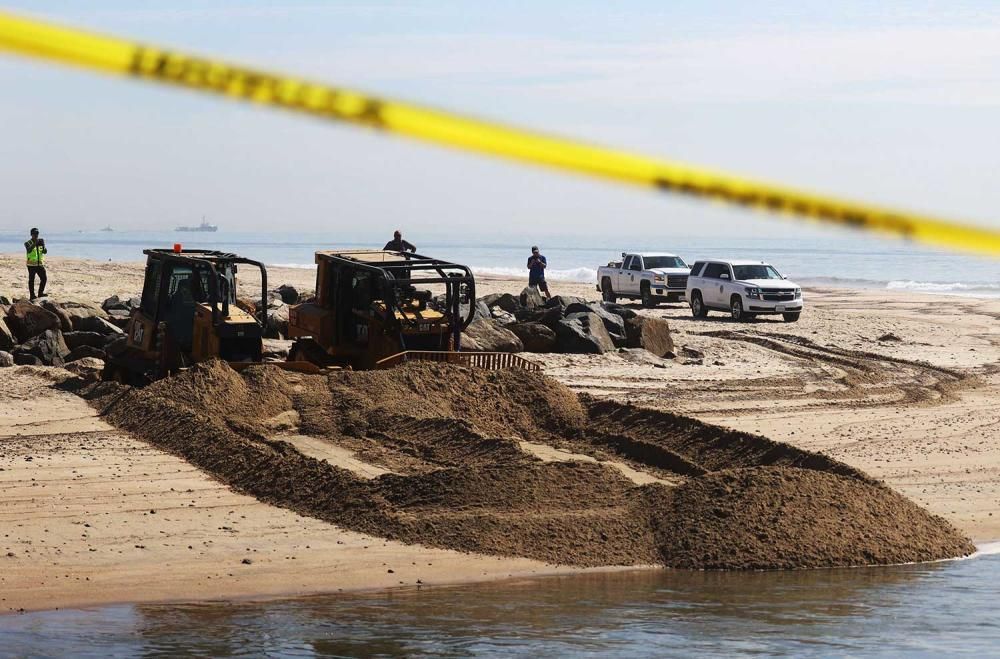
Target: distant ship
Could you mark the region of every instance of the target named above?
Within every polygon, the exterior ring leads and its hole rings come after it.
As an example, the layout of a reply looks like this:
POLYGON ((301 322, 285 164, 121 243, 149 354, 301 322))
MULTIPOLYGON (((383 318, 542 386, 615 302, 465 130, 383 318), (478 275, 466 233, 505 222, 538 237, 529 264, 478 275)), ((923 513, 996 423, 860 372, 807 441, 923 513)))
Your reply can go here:
POLYGON ((109 225, 99 231, 103 232, 114 232, 114 229, 109 225))
POLYGON ((180 232, 215 232, 219 230, 217 225, 208 224, 204 219, 198 227, 191 227, 181 226, 176 228, 175 231, 180 232))

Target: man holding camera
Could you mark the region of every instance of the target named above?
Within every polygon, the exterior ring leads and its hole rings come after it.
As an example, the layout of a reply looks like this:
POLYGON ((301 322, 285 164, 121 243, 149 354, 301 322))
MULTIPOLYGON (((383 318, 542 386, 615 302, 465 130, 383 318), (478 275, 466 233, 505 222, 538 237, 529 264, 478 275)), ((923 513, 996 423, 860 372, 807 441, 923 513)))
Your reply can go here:
POLYGON ((550 293, 545 278, 545 270, 547 266, 547 260, 545 256, 541 255, 537 246, 532 246, 531 251, 531 255, 528 259, 527 264, 529 271, 529 287, 537 288, 542 294, 544 299, 549 299, 550 293))
POLYGON ((38 297, 46 297, 45 289, 47 278, 44 263, 44 256, 47 252, 44 239, 40 238, 38 228, 32 228, 30 232, 31 238, 24 243, 26 251, 26 260, 29 277, 29 286, 30 300, 35 300, 35 278, 38 277, 39 281, 38 297))

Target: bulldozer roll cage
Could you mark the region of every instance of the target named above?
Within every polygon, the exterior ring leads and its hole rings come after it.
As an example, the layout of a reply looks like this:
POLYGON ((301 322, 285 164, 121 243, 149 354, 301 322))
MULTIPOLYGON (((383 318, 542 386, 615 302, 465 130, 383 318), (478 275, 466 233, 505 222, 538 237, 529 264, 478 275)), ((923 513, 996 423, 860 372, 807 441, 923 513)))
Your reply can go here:
MULTIPOLYGON (((188 265, 194 268, 205 268, 211 275, 208 279, 208 302, 211 308, 213 325, 217 327, 222 324, 221 319, 229 315, 230 296, 235 298, 235 291, 220 290, 219 281, 228 281, 217 271, 216 264, 245 264, 259 268, 261 279, 261 302, 254 317, 264 327, 267 323, 267 272, 263 263, 231 253, 211 250, 193 250, 147 249, 142 252, 150 259, 165 263, 188 265)), ((168 277, 160 277, 157 283, 156 298, 166 297, 168 277)), ((154 324, 160 321, 158 304, 153 312, 154 324)), ((144 286, 143 297, 147 294, 144 286)))
POLYGON ((471 323, 475 312, 475 281, 472 272, 467 266, 414 253, 379 250, 358 250, 354 251, 321 251, 316 253, 316 261, 325 260, 337 268, 365 271, 384 282, 384 291, 391 292, 391 298, 383 300, 408 321, 406 306, 400 298, 400 292, 415 293, 415 286, 439 284, 445 287, 445 308, 441 310, 454 321, 451 327, 456 349, 460 347, 461 331, 471 323), (461 310, 463 298, 469 301, 468 310, 463 318, 461 310))

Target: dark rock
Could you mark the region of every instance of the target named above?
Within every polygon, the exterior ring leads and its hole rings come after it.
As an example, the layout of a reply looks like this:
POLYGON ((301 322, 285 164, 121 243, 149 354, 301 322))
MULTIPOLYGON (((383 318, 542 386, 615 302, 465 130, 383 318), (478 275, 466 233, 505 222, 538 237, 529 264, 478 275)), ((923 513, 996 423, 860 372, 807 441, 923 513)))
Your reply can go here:
POLYGON ((557 351, 565 353, 587 353, 602 354, 614 349, 614 344, 604 325, 602 318, 594 312, 573 314, 559 321, 555 329, 557 337, 557 351))
POLYGON ((646 316, 637 316, 625 322, 629 348, 642 348, 659 357, 665 357, 673 354, 674 347, 668 322, 663 319, 646 316))
POLYGON ((25 302, 17 302, 7 311, 6 322, 9 329, 20 343, 39 335, 48 330, 59 329, 61 324, 57 316, 39 306, 25 302))
POLYGON ((519 301, 521 306, 528 309, 534 309, 544 306, 544 300, 539 290, 535 287, 528 286, 523 289, 519 297, 519 301))
POLYGON ((520 339, 513 333, 502 326, 496 320, 476 319, 464 330, 463 343, 466 337, 471 337, 478 349, 474 351, 469 343, 463 346, 467 351, 498 352, 522 352, 524 347, 520 339))
POLYGON ((701 359, 705 357, 704 353, 700 351, 683 345, 680 349, 681 354, 687 357, 698 359, 701 359))
POLYGON ((44 299, 39 303, 43 308, 57 316, 60 321, 60 330, 64 332, 72 331, 73 328, 71 318, 65 310, 58 304, 48 299, 44 299))
POLYGON ((512 314, 521 308, 519 300, 509 293, 503 293, 497 301, 496 306, 505 311, 512 314))
POLYGON ((515 314, 516 320, 523 323, 531 322, 535 322, 543 324, 554 330, 559 321, 563 319, 562 309, 559 307, 545 308, 531 310, 523 309, 515 314))
POLYGON ((96 305, 84 302, 66 300, 68 301, 62 301, 60 305, 63 310, 70 318, 74 330, 78 329, 77 324, 81 318, 96 317, 101 318, 105 318, 107 314, 103 309, 96 305))
POLYGON ((9 367, 14 365, 14 358, 12 354, 8 352, 4 351, 0 351, 0 367, 9 367))
POLYGON ((289 311, 288 306, 282 303, 278 308, 269 308, 267 316, 267 325, 265 329, 265 337, 273 339, 282 339, 288 337, 288 331, 289 311))
POLYGON ((105 351, 99 348, 86 345, 82 345, 77 348, 70 351, 62 360, 66 363, 76 361, 85 358, 93 358, 103 360, 107 358, 105 351))
POLYGON ((625 322, 622 316, 607 311, 600 303, 594 302, 585 304, 577 303, 572 303, 565 308, 565 315, 568 317, 573 314, 578 313, 594 313, 601 317, 606 329, 611 337, 615 347, 623 347, 627 345, 625 322))
POLYGON ((93 332, 106 336, 123 334, 122 329, 103 318, 95 316, 85 316, 83 317, 77 317, 74 321, 74 329, 78 332, 93 332))
POLYGON ((638 315, 635 311, 617 303, 603 302, 599 302, 600 306, 609 312, 619 316, 626 320, 636 317, 638 315))
POLYGON ((293 341, 289 340, 271 339, 263 339, 262 355, 266 359, 286 360, 289 354, 293 341))
POLYGON ((101 307, 105 312, 109 312, 114 309, 123 310, 127 310, 127 305, 118 295, 114 295, 102 301, 101 307))
POLYGON ((537 353, 546 353, 554 351, 556 344, 556 334, 552 329, 541 323, 527 322, 529 323, 515 323, 505 327, 513 333, 521 340, 525 351, 537 353))
POLYGON ((60 329, 50 329, 26 341, 16 348, 14 354, 29 354, 38 358, 43 364, 53 366, 62 366, 70 351, 63 338, 60 329))
POLYGON ((477 300, 476 305, 475 318, 490 318, 491 316, 490 308, 481 300, 477 300))
POLYGON ((12 304, 11 303, 10 299, 5 296, 0 295, 0 305, 8 306, 12 304))
POLYGON ((489 308, 496 306, 502 294, 489 294, 478 299, 481 301, 489 308))
POLYGON ((27 365, 40 366, 44 365, 41 359, 31 354, 19 352, 14 354, 13 355, 13 360, 15 365, 27 365))
POLYGON ((127 306, 130 311, 137 308, 141 307, 141 297, 137 296, 134 296, 129 298, 127 302, 127 306))
POLYGON ((63 337, 70 350, 74 350, 81 346, 89 346, 95 348, 103 348, 107 340, 107 336, 96 332, 72 331, 74 332, 64 332, 63 337))
POLYGON ((118 356, 125 352, 127 348, 127 338, 123 335, 116 335, 107 337, 108 340, 104 347, 105 352, 110 356, 118 356))
POLYGON ((0 350, 8 350, 14 347, 17 343, 16 338, 7 325, 5 320, 0 316, 0 350))
POLYGON ((493 312, 493 319, 500 323, 500 324, 505 325, 513 323, 517 320, 514 314, 510 313, 506 311, 495 309, 493 312))
POLYGON ((276 289, 276 291, 280 296, 282 301, 286 304, 296 304, 299 300, 299 293, 296 288, 290 285, 284 284, 276 289))
POLYGON ((876 339, 880 342, 901 342, 902 340, 900 337, 891 332, 884 334, 876 339))
POLYGON ((558 307, 564 309, 571 304, 576 303, 586 304, 587 300, 575 296, 560 295, 549 298, 543 305, 548 308, 558 307))
POLYGON ((460 352, 482 352, 485 350, 470 336, 463 333, 461 337, 460 348, 460 352))
POLYGON ((109 313, 107 320, 108 323, 124 331, 128 326, 131 316, 129 311, 112 309, 109 313))
POLYGON ((100 359, 90 357, 86 357, 75 361, 67 363, 64 368, 69 371, 86 380, 90 380, 94 381, 99 380, 105 365, 104 361, 100 359))

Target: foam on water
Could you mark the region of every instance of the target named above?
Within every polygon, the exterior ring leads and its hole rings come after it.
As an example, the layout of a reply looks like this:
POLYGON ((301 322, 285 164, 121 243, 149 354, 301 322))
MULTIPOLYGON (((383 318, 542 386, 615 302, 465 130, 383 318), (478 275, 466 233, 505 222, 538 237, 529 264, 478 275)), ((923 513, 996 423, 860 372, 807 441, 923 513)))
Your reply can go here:
POLYGON ((930 282, 907 280, 892 280, 885 285, 888 290, 900 290, 918 292, 957 295, 980 297, 1000 297, 1000 283, 982 282, 930 282))
MULTIPOLYGON (((580 267, 569 269, 546 269, 546 279, 557 281, 567 281, 589 283, 596 282, 597 270, 593 268, 580 267)), ((490 277, 517 278, 527 278, 527 268, 521 268, 486 266, 472 266, 473 274, 490 277)))

